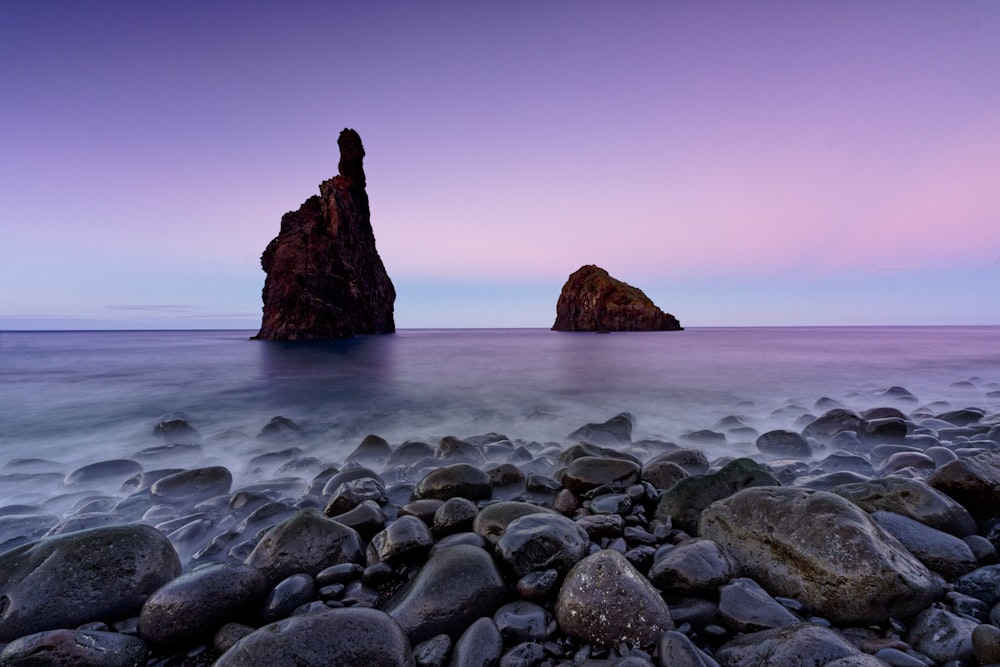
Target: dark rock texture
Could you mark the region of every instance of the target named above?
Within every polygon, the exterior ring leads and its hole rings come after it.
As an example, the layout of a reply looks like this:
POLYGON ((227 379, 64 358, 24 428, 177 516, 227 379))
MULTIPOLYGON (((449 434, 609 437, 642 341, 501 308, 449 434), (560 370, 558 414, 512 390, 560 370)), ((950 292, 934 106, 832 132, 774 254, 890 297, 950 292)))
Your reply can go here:
POLYGON ((795 599, 837 623, 868 623, 893 616, 908 618, 941 596, 941 584, 914 556, 876 524, 865 512, 842 497, 827 492, 781 487, 756 487, 745 489, 708 507, 700 516, 699 534, 718 543, 736 562, 743 574, 752 578, 770 593, 795 599))
POLYGON ((559 625, 564 632, 583 641, 605 646, 616 646, 623 642, 644 647, 654 646, 664 631, 675 629, 670 612, 659 591, 617 551, 608 549, 599 551, 577 563, 569 572, 560 590, 554 609, 559 625))
POLYGON ((261 329, 255 338, 267 340, 312 340, 346 338, 357 335, 391 333, 395 331, 393 312, 395 291, 376 248, 362 163, 365 153, 360 137, 354 130, 344 129, 337 140, 340 150, 339 175, 322 183, 319 195, 308 198, 298 210, 283 215, 279 235, 269 243, 261 258, 262 267, 267 275, 262 294, 264 304, 261 329))
POLYGON ((117 621, 138 613, 149 594, 179 575, 182 569, 177 554, 165 536, 153 527, 136 524, 93 529, 46 539, 8 551, 0 557, 0 643, 33 633, 61 628, 71 628, 93 621, 117 621))
POLYGON ((215 629, 230 621, 244 620, 267 592, 265 577, 256 569, 240 563, 212 563, 176 578, 152 593, 143 605, 139 618, 138 631, 143 639, 156 645, 187 646, 212 634, 215 629))
POLYGON ((364 608, 341 608, 293 616, 263 627, 238 642, 214 663, 218 667, 258 667, 265 665, 276 667, 317 667, 331 665, 363 665, 367 667, 412 667, 415 663, 409 642, 397 624, 383 612, 364 608))
POLYGON ((440 634, 447 634, 456 640, 476 619, 493 614, 503 603, 507 593, 503 578, 489 553, 477 547, 468 545, 455 545, 441 550, 431 557, 417 575, 384 606, 384 611, 397 621, 414 645, 440 634))
POLYGON ((607 271, 594 265, 586 265, 570 275, 562 290, 557 303, 557 316, 552 329, 556 331, 669 331, 682 329, 677 319, 672 315, 663 312, 640 290, 610 276, 607 271))

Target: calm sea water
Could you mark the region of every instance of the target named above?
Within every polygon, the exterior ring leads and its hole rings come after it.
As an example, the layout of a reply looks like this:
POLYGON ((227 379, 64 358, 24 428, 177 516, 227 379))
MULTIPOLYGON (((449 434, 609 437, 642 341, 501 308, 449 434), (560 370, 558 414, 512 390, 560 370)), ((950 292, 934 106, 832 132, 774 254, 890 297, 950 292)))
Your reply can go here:
POLYGON ((666 333, 577 334, 535 330, 404 330, 394 335, 325 343, 292 344, 249 341, 250 331, 126 332, 0 332, 0 467, 14 458, 43 457, 72 465, 119 457, 162 443, 152 430, 163 416, 181 411, 204 437, 204 452, 239 467, 239 461, 268 449, 255 435, 275 415, 287 416, 306 429, 306 452, 332 462, 341 459, 368 433, 377 433, 396 445, 405 440, 496 432, 527 440, 560 441, 578 426, 629 411, 636 417, 635 437, 677 438, 687 431, 712 427, 721 416, 740 415, 759 430, 790 426, 796 411, 773 412, 790 404, 814 411, 816 401, 825 396, 857 409, 892 403, 877 393, 895 384, 911 390, 923 405, 938 401, 1000 410, 1000 399, 987 395, 1000 389, 1000 327, 879 327, 869 328, 708 328, 666 333))

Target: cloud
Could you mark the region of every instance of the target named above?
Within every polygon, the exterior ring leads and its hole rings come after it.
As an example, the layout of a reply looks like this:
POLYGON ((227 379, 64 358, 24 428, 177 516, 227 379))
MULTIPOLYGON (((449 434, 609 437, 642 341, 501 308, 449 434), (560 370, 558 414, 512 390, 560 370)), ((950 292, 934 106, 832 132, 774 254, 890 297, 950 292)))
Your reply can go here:
POLYGON ((886 265, 884 266, 874 267, 870 269, 870 272, 877 273, 891 273, 900 272, 917 271, 923 269, 924 267, 920 265, 886 265))
POLYGON ((166 305, 144 304, 126 304, 122 305, 110 305, 106 307, 111 310, 122 311, 136 311, 151 312, 173 314, 181 314, 190 315, 192 310, 197 310, 196 307, 188 305, 166 305))

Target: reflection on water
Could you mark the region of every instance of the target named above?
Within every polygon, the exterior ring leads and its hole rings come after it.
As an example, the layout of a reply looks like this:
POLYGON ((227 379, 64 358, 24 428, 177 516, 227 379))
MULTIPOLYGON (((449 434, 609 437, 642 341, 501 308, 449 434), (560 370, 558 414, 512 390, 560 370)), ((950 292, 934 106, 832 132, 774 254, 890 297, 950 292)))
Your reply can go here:
POLYGON ((53 456, 90 461, 124 455, 155 444, 152 427, 166 413, 183 411, 211 444, 215 434, 233 456, 247 456, 262 447, 254 436, 270 417, 281 414, 303 425, 330 459, 348 452, 366 433, 377 433, 397 444, 406 439, 497 432, 526 439, 559 440, 582 424, 629 411, 637 418, 637 435, 675 439, 686 430, 709 428, 723 415, 742 414, 758 427, 789 427, 771 412, 793 402, 812 410, 816 400, 827 395, 849 406, 868 407, 879 402, 871 393, 895 385, 905 386, 923 401, 944 400, 996 409, 998 401, 985 395, 1000 383, 1000 327, 912 327, 908 328, 845 328, 689 329, 683 332, 598 335, 529 330, 402 331, 394 335, 321 343, 279 343, 248 340, 249 331, 0 333, 0 462, 23 456, 53 456), (971 386, 951 385, 976 377, 971 386))

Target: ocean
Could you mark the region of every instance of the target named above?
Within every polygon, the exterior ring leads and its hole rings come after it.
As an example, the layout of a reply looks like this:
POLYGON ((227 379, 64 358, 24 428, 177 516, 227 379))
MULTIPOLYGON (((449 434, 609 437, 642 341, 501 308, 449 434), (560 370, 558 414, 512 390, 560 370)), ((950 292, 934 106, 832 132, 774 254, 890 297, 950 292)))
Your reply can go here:
MULTIPOLYGON (((634 416, 633 440, 652 438, 680 442, 692 431, 717 428, 720 418, 735 416, 759 431, 793 427, 803 414, 821 414, 833 403, 857 410, 882 405, 937 411, 972 405, 1000 412, 1000 327, 691 328, 680 332, 610 334, 562 333, 540 329, 402 330, 394 335, 317 343, 279 343, 248 340, 253 331, 0 332, 0 505, 30 496, 8 472, 11 460, 40 458, 57 463, 65 471, 97 461, 127 457, 165 442, 153 433, 157 422, 179 413, 201 434, 204 457, 229 466, 237 477, 253 455, 275 450, 275 444, 256 437, 271 418, 283 415, 303 428, 295 444, 307 455, 338 464, 369 433, 382 436, 394 445, 416 439, 434 443, 445 434, 463 437, 492 432, 527 441, 560 442, 575 428, 628 412, 634 416), (917 398, 903 405, 883 391, 902 386, 917 398)), ((731 438, 710 446, 710 456, 752 453, 752 442, 731 438)))

